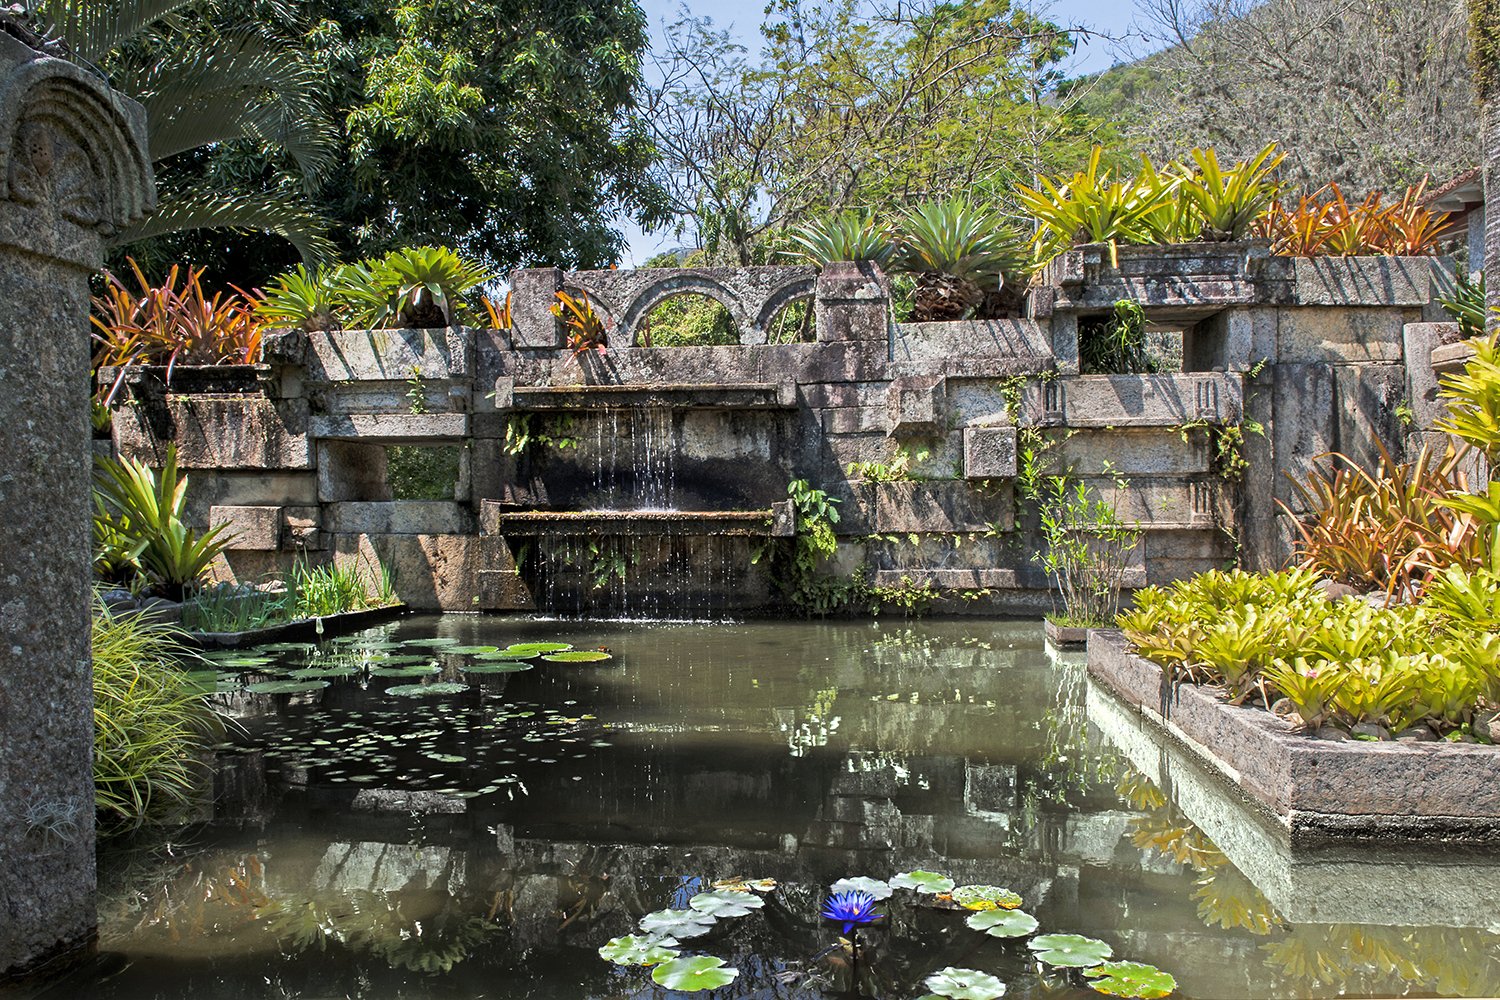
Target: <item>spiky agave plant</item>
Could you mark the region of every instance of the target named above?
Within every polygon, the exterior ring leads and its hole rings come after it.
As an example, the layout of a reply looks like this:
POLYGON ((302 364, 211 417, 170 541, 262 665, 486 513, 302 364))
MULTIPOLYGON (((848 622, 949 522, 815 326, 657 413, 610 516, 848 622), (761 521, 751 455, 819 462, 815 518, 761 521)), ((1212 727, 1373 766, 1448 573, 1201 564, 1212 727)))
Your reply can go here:
POLYGON ((459 307, 463 296, 492 279, 494 275, 481 265, 446 247, 425 246, 394 251, 373 264, 372 270, 378 283, 390 291, 397 314, 404 325, 419 329, 456 325, 459 320, 459 307))
POLYGON ((787 246, 780 251, 783 256, 822 267, 828 263, 868 261, 883 265, 888 263, 897 247, 889 227, 876 221, 872 213, 847 210, 807 222, 793 230, 786 237, 787 246))
POLYGON ((896 270, 913 275, 916 281, 912 317, 917 322, 961 319, 974 313, 988 292, 1000 290, 1006 274, 1019 274, 1025 267, 1024 237, 992 208, 958 198, 917 204, 902 215, 899 233, 899 248, 894 259, 896 270))
POLYGON ((1183 201, 1191 205, 1201 224, 1201 230, 1189 238, 1216 241, 1238 240, 1248 234, 1254 221, 1271 206, 1280 187, 1271 175, 1286 155, 1277 152, 1276 143, 1270 143, 1250 160, 1238 162, 1228 169, 1222 168, 1214 149, 1192 149, 1192 156, 1197 169, 1185 175, 1180 188, 1183 201))
POLYGON ((257 317, 266 324, 276 327, 300 328, 309 332, 339 330, 339 312, 343 303, 339 268, 309 268, 299 265, 292 270, 279 275, 261 294, 254 306, 257 317))

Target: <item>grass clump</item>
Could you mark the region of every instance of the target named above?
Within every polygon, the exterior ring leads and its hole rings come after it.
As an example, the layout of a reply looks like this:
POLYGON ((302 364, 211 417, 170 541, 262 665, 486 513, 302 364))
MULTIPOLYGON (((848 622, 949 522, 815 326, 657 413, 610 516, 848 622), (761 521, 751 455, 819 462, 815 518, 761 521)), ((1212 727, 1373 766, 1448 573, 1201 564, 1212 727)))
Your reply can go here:
POLYGON ((206 705, 200 688, 192 684, 182 669, 187 654, 175 629, 151 622, 140 614, 113 615, 101 602, 95 602, 92 629, 95 743, 93 764, 96 808, 101 830, 115 834, 179 817, 195 802, 210 769, 201 756, 219 723, 206 705))

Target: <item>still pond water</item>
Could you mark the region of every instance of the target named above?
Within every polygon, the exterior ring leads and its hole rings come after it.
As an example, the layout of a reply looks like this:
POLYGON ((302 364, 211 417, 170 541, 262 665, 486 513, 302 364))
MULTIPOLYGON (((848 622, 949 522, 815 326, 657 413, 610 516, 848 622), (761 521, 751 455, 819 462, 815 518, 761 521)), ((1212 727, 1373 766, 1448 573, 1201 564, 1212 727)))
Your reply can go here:
MULTIPOLYGON (((1159 745, 1072 663, 1048 656, 1037 624, 1001 622, 676 624, 448 618, 411 618, 321 647, 228 654, 205 678, 237 721, 216 822, 102 854, 99 962, 41 995, 51 1000, 328 1000, 332 998, 669 998, 645 969, 608 964, 596 951, 652 910, 678 908, 719 879, 775 879, 763 907, 680 945, 683 953, 719 956, 739 977, 705 998, 803 998, 844 995, 850 971, 835 928, 817 918, 827 884, 918 869, 1017 891, 1043 932, 1075 932, 1107 941, 1117 959, 1154 964, 1176 975, 1181 998, 1494 995, 1500 991, 1500 877, 1486 856, 1359 851, 1289 856, 1232 796, 1159 745), (608 662, 507 665, 487 648, 549 640, 612 653, 608 662), (452 682, 447 694, 391 694, 389 688, 452 682), (280 681, 309 690, 247 694, 242 686, 280 681)), ((1097 997, 1078 974, 1041 973, 1022 940, 997 940, 964 926, 964 915, 912 904, 909 889, 891 899, 886 923, 861 935, 860 975, 866 995, 901 1000, 925 994, 924 979, 947 966, 983 970, 1006 983, 1009 997, 1097 997)))

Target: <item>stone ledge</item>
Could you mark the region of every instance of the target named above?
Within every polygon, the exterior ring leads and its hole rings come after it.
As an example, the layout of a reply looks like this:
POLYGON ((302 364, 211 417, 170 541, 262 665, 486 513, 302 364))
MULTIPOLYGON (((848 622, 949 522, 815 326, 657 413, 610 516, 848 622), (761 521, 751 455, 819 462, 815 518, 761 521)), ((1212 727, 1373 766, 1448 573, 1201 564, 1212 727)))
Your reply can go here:
POLYGON ((1434 276, 1440 271, 1452 278, 1454 268, 1450 259, 1423 256, 1417 257, 1366 256, 1344 257, 1325 256, 1314 258, 1294 258, 1295 300, 1300 305, 1337 306, 1392 306, 1423 307, 1432 302, 1436 287, 1434 276))
POLYGON ((1243 418, 1243 381, 1241 375, 1225 373, 1194 373, 1184 374, 1068 376, 1026 385, 1018 420, 1022 426, 1090 428, 1163 427, 1201 421, 1211 424, 1238 424, 1243 418))
MULTIPOLYGON (((473 373, 473 356, 477 330, 456 327, 451 329, 350 331, 308 334, 295 340, 307 369, 307 380, 315 382, 385 381, 403 382, 413 377, 415 368, 422 380, 471 378, 473 373)), ((289 349, 287 360, 298 360, 296 353, 289 349)))
POLYGON ((468 413, 386 414, 373 414, 359 414, 317 415, 309 418, 309 437, 326 440, 392 441, 396 442, 451 441, 464 438, 468 433, 468 413))
POLYGON ((1500 749, 1468 745, 1316 740, 1297 732, 1287 723, 1261 709, 1228 705, 1197 685, 1165 685, 1161 667, 1129 652, 1122 633, 1095 629, 1089 638, 1089 675, 1273 813, 1294 844, 1341 840, 1438 839, 1500 842, 1500 749))

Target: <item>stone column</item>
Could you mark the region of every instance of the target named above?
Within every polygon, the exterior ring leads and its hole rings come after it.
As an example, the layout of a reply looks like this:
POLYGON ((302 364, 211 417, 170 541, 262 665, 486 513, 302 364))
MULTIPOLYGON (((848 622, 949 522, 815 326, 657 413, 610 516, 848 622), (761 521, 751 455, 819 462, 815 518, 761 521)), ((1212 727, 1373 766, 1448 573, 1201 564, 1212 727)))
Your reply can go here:
POLYGON ((93 737, 90 644, 91 577, 88 280, 110 235, 154 209, 155 197, 142 108, 115 95, 96 73, 42 54, 0 32, 0 320, 0 970, 15 974, 92 942, 95 931, 94 807, 91 764, 93 737))

